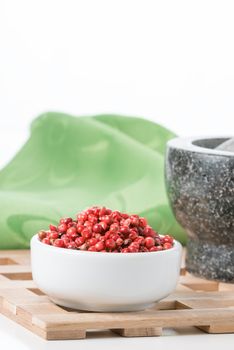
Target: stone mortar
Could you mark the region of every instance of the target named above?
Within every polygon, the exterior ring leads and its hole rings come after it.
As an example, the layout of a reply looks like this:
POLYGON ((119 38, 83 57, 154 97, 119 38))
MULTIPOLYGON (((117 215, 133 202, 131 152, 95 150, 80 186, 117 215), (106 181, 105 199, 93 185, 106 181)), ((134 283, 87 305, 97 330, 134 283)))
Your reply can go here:
POLYGON ((166 181, 168 196, 175 215, 178 221, 185 229, 188 235, 187 254, 186 263, 188 271, 200 277, 234 283, 234 153, 226 151, 216 150, 215 148, 229 138, 199 138, 189 139, 177 138, 168 142, 166 160, 166 181))

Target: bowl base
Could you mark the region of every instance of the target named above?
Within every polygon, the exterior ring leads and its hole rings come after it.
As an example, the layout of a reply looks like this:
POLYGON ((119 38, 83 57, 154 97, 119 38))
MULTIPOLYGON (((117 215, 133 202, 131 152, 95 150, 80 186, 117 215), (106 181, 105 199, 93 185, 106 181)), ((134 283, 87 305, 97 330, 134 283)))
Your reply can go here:
POLYGON ((62 299, 54 298, 49 297, 51 301, 55 302, 54 303, 67 308, 74 309, 78 311, 83 311, 104 312, 128 312, 141 311, 151 307, 156 303, 143 304, 125 305, 98 305, 86 304, 75 302, 70 302, 66 300, 66 301, 62 299))
POLYGON ((215 245, 211 243, 189 239, 187 244, 186 267, 187 271, 197 276, 209 279, 214 280, 231 283, 234 283, 234 254, 233 247, 223 244, 215 245))

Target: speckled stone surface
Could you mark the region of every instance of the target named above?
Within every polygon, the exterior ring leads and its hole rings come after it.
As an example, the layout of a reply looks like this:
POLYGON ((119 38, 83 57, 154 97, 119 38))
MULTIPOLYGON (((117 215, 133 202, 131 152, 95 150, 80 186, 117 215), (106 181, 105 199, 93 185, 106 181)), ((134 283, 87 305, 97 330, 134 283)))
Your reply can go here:
POLYGON ((194 274, 202 277, 234 283, 234 153, 214 149, 225 140, 224 138, 216 139, 212 138, 200 139, 179 139, 169 140, 166 159, 166 182, 168 194, 172 208, 179 223, 186 229, 189 239, 187 247, 188 253, 186 263, 188 271, 194 274))

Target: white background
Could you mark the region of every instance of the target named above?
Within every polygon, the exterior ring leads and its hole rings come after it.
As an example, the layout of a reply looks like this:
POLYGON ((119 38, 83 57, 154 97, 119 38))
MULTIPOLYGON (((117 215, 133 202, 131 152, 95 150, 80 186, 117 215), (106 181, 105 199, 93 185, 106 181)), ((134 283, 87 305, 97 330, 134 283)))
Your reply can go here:
MULTIPOLYGON (((142 116, 163 124, 182 136, 199 135, 230 135, 234 133, 234 1, 184 0, 151 0, 92 0, 0 0, 0 166, 4 165, 15 153, 28 137, 30 121, 44 111, 53 110, 66 112, 76 115, 90 115, 100 113, 117 113, 142 116)), ((194 330, 178 337, 173 333, 161 338, 125 339, 114 338, 80 341, 47 343, 1 316, 1 337, 0 344, 21 349, 65 349, 94 348, 98 345, 110 349, 120 348, 121 344, 125 348, 139 349, 146 346, 153 349, 158 346, 164 349, 180 349, 187 345, 193 349, 203 346, 205 341, 207 349, 232 349, 233 335, 188 335, 199 332, 194 330)))
POLYGON ((119 113, 130 115, 142 116, 163 124, 182 136, 189 135, 233 135, 234 119, 234 1, 184 0, 151 0, 82 0, 0 0, 0 165, 4 164, 24 142, 28 134, 30 121, 44 111, 53 110, 66 112, 76 115, 90 115, 98 113, 119 113))

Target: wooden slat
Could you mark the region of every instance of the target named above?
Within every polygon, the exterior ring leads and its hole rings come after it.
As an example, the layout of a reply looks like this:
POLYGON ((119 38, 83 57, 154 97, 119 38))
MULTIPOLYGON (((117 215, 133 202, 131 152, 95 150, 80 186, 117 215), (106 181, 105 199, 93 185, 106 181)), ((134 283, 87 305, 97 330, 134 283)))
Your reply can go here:
POLYGON ((215 324, 208 326, 201 326, 196 328, 198 328, 208 333, 215 334, 221 334, 230 333, 234 333, 234 326, 233 324, 223 323, 224 324, 219 324, 215 325, 215 324))
POLYGON ((194 290, 209 291, 217 291, 219 286, 218 282, 214 281, 209 281, 201 278, 195 277, 190 274, 187 273, 185 276, 181 276, 180 279, 179 283, 194 290))
POLYGON ((234 323, 234 310, 226 308, 208 308, 206 309, 201 309, 169 310, 145 312, 123 313, 68 313, 64 315, 53 314, 45 315, 35 315, 32 320, 33 324, 43 329, 84 329, 128 328, 137 328, 162 327, 182 327, 187 326, 216 324, 224 322, 229 323, 234 323))
POLYGON ((30 265, 30 254, 29 250, 8 250, 10 251, 5 250, 1 250, 0 253, 0 259, 2 258, 6 258, 6 257, 11 259, 15 262, 19 264, 26 265, 26 264, 30 265))
POLYGON ((0 260, 0 265, 14 265, 18 264, 16 261, 11 258, 5 257, 1 257, 0 260))
POLYGON ((196 292, 193 290, 191 290, 189 294, 187 291, 178 292, 176 291, 164 299, 163 300, 163 301, 176 300, 182 300, 196 299, 196 298, 200 300, 214 299, 218 300, 217 301, 218 304, 220 300, 224 299, 228 299, 233 300, 234 294, 232 291, 222 292, 216 291, 206 292, 208 291, 200 292, 202 291, 196 292))
POLYGON ((66 331, 60 330, 50 330, 46 332, 46 339, 49 340, 65 340, 74 339, 72 340, 84 339, 86 336, 86 331, 84 330, 80 330, 74 329, 76 330, 68 330, 70 331, 64 330, 66 331))
POLYGON ((41 328, 34 325, 33 325, 31 321, 26 323, 24 319, 19 317, 13 313, 4 308, 1 308, 0 306, 0 312, 7 317, 12 320, 21 325, 35 334, 45 339, 47 339, 47 332, 41 328))
MULTIPOLYGON (((179 309, 184 308, 197 309, 201 309, 205 307, 213 308, 215 307, 216 309, 221 308, 232 308, 233 312, 234 310, 234 297, 233 295, 233 299, 220 299, 218 301, 216 297, 216 299, 198 299, 200 298, 194 299, 188 299, 182 302, 180 301, 176 303, 176 307, 179 309)), ((229 323, 227 322, 222 323, 222 321, 218 319, 217 324, 215 324, 211 319, 210 325, 202 326, 198 326, 196 327, 208 333, 222 333, 220 334, 227 333, 233 333, 234 331, 234 322, 229 323)))
POLYGON ((155 336, 161 336, 162 334, 162 328, 160 327, 157 327, 153 328, 130 328, 116 329, 112 329, 113 332, 125 337, 136 337, 155 336))
POLYGON ((28 289, 37 289, 37 287, 34 281, 30 280, 11 280, 6 277, 2 275, 0 275, 0 290, 5 289, 19 289, 23 288, 28 289))
POLYGON ((32 280, 31 267, 28 265, 22 265, 18 264, 14 265, 10 265, 6 264, 7 265, 0 265, 0 275, 1 275, 11 280, 32 280))
POLYGON ((9 281, 10 280, 6 277, 2 275, 0 275, 0 287, 5 283, 9 281))
POLYGON ((218 308, 224 308, 229 307, 227 308, 233 307, 234 309, 234 297, 233 295, 233 299, 220 299, 218 300, 214 298, 215 299, 202 299, 198 298, 194 299, 181 300, 178 302, 177 303, 177 309, 179 303, 185 307, 187 307, 195 309, 214 308, 220 309, 218 308))
POLYGON ((19 265, 21 264, 11 265, 8 264, 4 265, 0 265, 0 274, 11 274, 9 273, 16 274, 20 274, 26 272, 31 272, 31 267, 28 265, 19 265))
POLYGON ((219 283, 219 291, 233 291, 234 293, 234 282, 233 284, 227 283, 219 283))

